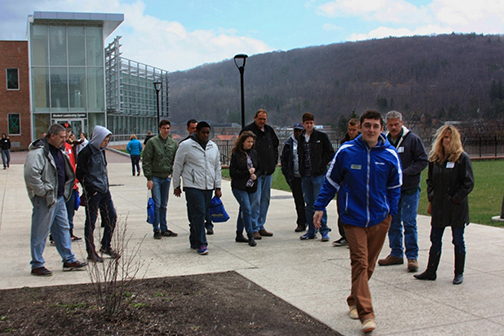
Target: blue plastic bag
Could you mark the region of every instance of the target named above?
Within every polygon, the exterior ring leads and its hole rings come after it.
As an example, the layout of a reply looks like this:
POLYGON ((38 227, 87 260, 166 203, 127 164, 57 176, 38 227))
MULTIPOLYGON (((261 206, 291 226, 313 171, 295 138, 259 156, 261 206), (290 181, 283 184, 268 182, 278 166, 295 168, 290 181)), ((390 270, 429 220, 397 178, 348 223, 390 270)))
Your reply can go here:
POLYGON ((147 223, 152 224, 154 224, 155 218, 155 205, 153 200, 151 196, 148 200, 147 205, 147 223))
POLYGON ((209 216, 212 222, 226 222, 230 218, 224 207, 223 203, 222 203, 221 199, 216 196, 214 196, 211 200, 211 202, 208 211, 209 216))
POLYGON ((79 208, 81 204, 81 199, 78 192, 75 190, 71 191, 74 193, 74 200, 75 200, 74 205, 74 209, 76 212, 79 208))

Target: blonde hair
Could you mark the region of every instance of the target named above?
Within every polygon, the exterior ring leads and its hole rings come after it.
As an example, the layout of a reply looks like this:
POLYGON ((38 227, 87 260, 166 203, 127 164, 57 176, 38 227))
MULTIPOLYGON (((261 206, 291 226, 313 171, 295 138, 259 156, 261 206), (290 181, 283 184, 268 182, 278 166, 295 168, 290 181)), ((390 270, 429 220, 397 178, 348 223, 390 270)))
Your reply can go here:
POLYGON ((133 133, 130 137, 130 140, 137 139, 136 135, 134 134, 133 133))
POLYGON ((435 140, 432 146, 432 148, 429 154, 429 162, 438 162, 442 163, 446 161, 455 162, 457 161, 464 150, 462 145, 460 133, 454 126, 450 125, 444 125, 437 130, 435 136, 435 140), (443 145, 443 139, 448 131, 451 131, 451 136, 450 143, 446 151, 443 145))

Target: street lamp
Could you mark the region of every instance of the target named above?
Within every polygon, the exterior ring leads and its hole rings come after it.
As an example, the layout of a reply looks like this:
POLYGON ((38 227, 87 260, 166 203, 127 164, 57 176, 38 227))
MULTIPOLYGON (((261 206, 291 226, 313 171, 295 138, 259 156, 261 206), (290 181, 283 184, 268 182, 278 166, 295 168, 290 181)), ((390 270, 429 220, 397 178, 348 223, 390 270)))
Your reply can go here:
POLYGON ((159 92, 160 92, 162 86, 162 82, 158 81, 156 81, 153 83, 156 91, 157 112, 156 127, 158 128, 160 116, 159 96, 159 92))
POLYGON ((243 82, 245 65, 248 55, 244 54, 238 54, 234 56, 234 62, 240 73, 241 93, 241 123, 242 129, 244 128, 245 124, 245 116, 244 95, 244 80, 243 82))

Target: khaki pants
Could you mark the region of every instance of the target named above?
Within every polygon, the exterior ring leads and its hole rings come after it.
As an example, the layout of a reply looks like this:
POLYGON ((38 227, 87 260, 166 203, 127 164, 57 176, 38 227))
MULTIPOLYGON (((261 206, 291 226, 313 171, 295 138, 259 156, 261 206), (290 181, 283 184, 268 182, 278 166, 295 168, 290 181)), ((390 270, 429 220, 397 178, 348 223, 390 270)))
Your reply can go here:
POLYGON ((356 306, 359 315, 359 319, 363 322, 367 319, 373 319, 375 318, 371 300, 371 295, 368 282, 372 275, 375 268, 378 257, 381 250, 391 222, 391 216, 388 216, 384 221, 377 225, 367 228, 359 227, 351 225, 343 224, 350 250, 350 254, 352 271, 352 284, 351 293, 347 300, 348 306, 356 306))

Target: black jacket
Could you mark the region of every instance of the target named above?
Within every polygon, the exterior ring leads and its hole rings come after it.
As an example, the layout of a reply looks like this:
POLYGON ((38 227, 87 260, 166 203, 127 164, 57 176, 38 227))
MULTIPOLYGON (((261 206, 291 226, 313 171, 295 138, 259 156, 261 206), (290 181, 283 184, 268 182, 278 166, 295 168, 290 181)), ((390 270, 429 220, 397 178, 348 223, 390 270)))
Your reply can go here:
POLYGON ((255 146, 254 147, 258 154, 261 165, 261 175, 270 175, 274 173, 276 165, 278 161, 278 153, 279 141, 277 136, 273 128, 267 125, 264 126, 264 131, 260 130, 254 122, 243 128, 240 134, 244 131, 252 131, 256 136, 255 146))
MULTIPOLYGON (((280 158, 281 166, 281 170, 285 178, 290 187, 295 176, 294 173, 294 165, 293 148, 293 144, 294 140, 290 136, 284 143, 284 144, 280 158)), ((299 145, 298 147, 298 153, 299 151, 299 145)))
MULTIPOLYGON (((256 192, 257 188, 257 184, 255 179, 254 184, 252 187, 247 187, 246 184, 250 176, 249 170, 247 164, 247 159, 245 154, 239 151, 235 151, 232 155, 230 165, 231 187, 235 189, 244 190, 250 193, 256 192)), ((257 152, 252 148, 248 153, 251 158, 253 166, 256 170, 256 176, 259 177, 261 169, 260 168, 260 161, 257 152)))
MULTIPOLYGON (((316 176, 325 175, 327 170, 327 166, 333 157, 334 155, 334 150, 328 137, 325 133, 315 130, 314 129, 309 141, 311 145, 311 163, 312 169, 311 176, 316 176)), ((305 176, 305 154, 304 152, 305 134, 304 130, 299 139, 298 144, 299 166, 301 178, 305 176)))
POLYGON ((457 162, 447 162, 441 163, 429 162, 427 185, 427 192, 429 200, 431 203, 431 214, 432 212, 431 225, 434 227, 443 227, 447 226, 458 227, 462 227, 466 224, 469 224, 469 216, 468 195, 472 191, 474 184, 474 179, 471 161, 468 155, 464 151, 461 155, 457 162))
POLYGON ((11 147, 11 143, 9 138, 0 138, 0 148, 4 150, 10 149, 11 147))

